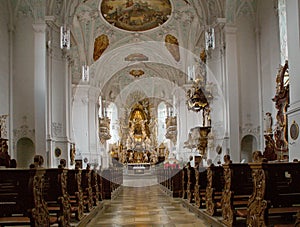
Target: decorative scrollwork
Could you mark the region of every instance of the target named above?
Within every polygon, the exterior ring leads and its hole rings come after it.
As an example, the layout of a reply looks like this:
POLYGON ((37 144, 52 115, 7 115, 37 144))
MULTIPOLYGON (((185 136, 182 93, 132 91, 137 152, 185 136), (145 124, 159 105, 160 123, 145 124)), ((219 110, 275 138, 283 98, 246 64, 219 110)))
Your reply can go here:
POLYGON ((267 201, 262 198, 264 198, 265 190, 265 180, 266 180, 264 171, 261 167, 261 165, 260 164, 258 168, 257 164, 256 166, 251 166, 252 170, 253 188, 254 192, 253 193, 249 199, 248 208, 247 222, 247 226, 252 227, 262 226, 266 226, 266 224, 264 220, 265 211, 267 207, 267 201))
POLYGON ((77 170, 76 177, 77 187, 78 191, 75 193, 76 195, 77 204, 78 208, 76 212, 76 217, 79 221, 80 220, 83 218, 84 214, 84 201, 82 189, 81 184, 81 174, 82 176, 81 170, 77 170))
POLYGON ((215 213, 215 205, 213 201, 213 193, 214 191, 212 187, 213 175, 213 173, 211 167, 208 167, 207 172, 207 180, 206 197, 206 210, 209 215, 213 216, 215 213))
POLYGON ((33 190, 33 195, 34 199, 35 207, 36 208, 32 209, 31 214, 35 223, 33 224, 36 226, 41 226, 43 227, 50 226, 49 213, 46 202, 43 198, 43 187, 45 179, 44 178, 44 171, 40 170, 36 170, 35 176, 33 176, 32 186, 33 190))
POLYGON ((232 173, 230 167, 229 169, 229 165, 223 165, 224 169, 224 179, 225 181, 224 190, 222 194, 222 202, 221 200, 222 206, 222 212, 223 222, 227 224, 229 226, 233 226, 235 219, 234 210, 232 202, 233 193, 231 190, 231 175, 232 173))
POLYGON ((70 226, 71 216, 71 205, 68 193, 67 192, 67 171, 62 171, 59 176, 60 176, 59 181, 60 179, 62 193, 62 197, 60 198, 63 209, 62 210, 62 216, 60 222, 61 225, 64 226, 68 227, 70 226))
POLYGON ((200 204, 199 185, 199 173, 198 169, 195 169, 195 176, 196 182, 195 180, 196 184, 195 182, 194 197, 195 203, 197 207, 200 207, 201 204, 200 204))

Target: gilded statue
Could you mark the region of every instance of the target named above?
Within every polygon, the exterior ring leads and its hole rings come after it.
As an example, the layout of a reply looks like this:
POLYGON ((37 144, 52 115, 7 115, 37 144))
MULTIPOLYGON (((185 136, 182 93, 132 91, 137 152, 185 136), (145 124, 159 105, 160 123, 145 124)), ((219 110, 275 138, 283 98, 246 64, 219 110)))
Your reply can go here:
POLYGON ((93 57, 94 61, 97 61, 103 53, 107 48, 109 44, 109 40, 107 35, 103 34, 101 35, 95 39, 94 46, 94 50, 93 57))

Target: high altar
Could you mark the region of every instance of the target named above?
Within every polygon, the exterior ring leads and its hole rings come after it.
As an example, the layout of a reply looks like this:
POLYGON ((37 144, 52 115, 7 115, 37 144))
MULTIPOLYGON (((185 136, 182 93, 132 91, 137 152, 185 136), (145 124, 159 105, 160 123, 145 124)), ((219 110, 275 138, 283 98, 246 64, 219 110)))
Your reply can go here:
POLYGON ((113 158, 117 159, 121 163, 125 163, 129 165, 154 164, 158 163, 159 161, 163 161, 165 156, 167 152, 165 152, 166 147, 162 153, 161 149, 162 145, 158 147, 157 140, 157 120, 155 116, 151 116, 149 105, 149 100, 144 100, 143 102, 139 102, 133 105, 128 115, 125 113, 125 118, 120 121, 120 142, 111 153, 113 158))

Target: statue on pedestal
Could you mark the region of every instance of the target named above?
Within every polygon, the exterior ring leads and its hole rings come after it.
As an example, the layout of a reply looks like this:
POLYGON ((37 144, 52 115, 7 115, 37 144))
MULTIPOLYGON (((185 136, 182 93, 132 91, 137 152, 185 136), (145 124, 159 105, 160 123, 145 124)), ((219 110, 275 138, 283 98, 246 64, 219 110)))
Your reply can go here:
POLYGON ((267 134, 271 134, 273 130, 272 129, 273 121, 272 116, 270 112, 268 112, 265 114, 264 123, 264 133, 267 134))

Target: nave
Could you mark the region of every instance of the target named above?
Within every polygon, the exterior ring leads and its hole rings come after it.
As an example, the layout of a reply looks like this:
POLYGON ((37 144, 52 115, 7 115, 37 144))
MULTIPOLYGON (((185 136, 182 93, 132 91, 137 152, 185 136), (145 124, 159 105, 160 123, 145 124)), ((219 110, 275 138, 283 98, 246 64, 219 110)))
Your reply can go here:
POLYGON ((170 197, 163 192, 159 185, 151 185, 153 186, 141 187, 121 187, 119 195, 113 200, 104 201, 104 209, 95 216, 87 226, 88 227, 135 227, 133 226, 140 227, 181 227, 206 227, 209 225, 182 206, 181 199, 177 199, 170 197))

